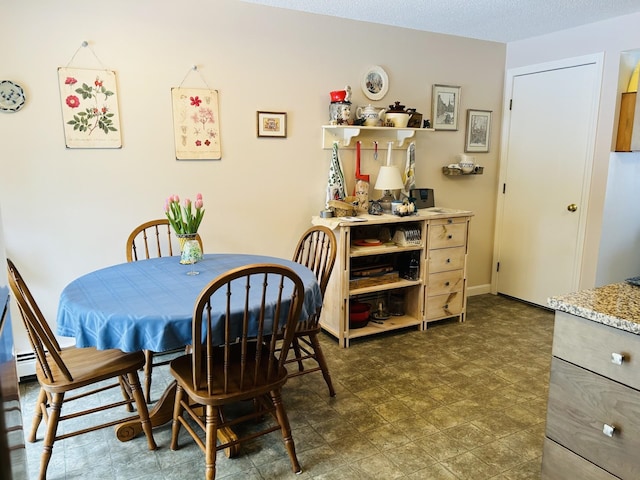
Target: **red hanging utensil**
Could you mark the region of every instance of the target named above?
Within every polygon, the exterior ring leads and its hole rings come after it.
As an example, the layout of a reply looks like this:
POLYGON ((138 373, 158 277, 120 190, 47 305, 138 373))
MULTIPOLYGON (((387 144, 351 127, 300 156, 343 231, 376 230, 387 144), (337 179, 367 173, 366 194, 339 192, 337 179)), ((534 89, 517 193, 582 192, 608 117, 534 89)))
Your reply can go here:
POLYGON ((359 206, 366 211, 368 207, 369 184, 370 176, 361 174, 360 168, 361 162, 361 142, 357 140, 356 147, 356 161, 355 180, 354 195, 358 198, 359 206))

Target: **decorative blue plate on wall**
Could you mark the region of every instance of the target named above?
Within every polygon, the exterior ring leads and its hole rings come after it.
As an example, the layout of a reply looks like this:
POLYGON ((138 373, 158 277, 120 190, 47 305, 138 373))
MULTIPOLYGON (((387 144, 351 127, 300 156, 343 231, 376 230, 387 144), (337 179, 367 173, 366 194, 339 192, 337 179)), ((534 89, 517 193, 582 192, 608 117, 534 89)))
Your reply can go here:
POLYGON ((25 103, 26 99, 23 89, 18 85, 11 81, 7 80, 0 81, 0 111, 7 112, 15 112, 21 109, 25 103))

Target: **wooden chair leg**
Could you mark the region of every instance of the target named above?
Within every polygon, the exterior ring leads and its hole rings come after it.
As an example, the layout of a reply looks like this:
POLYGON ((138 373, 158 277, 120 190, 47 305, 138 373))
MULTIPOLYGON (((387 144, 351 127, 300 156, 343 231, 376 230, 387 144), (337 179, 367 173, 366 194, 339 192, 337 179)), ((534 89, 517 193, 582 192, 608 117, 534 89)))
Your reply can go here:
POLYGON ((144 387, 144 394, 147 404, 151 403, 151 398, 150 393, 152 378, 153 358, 154 352, 149 350, 144 350, 145 359, 144 372, 145 376, 144 387))
POLYGON ((129 386, 130 385, 132 394, 136 404, 136 408, 139 416, 142 428, 146 436, 149 450, 156 450, 157 446, 153 437, 151 420, 149 418, 149 414, 142 391, 137 372, 128 373, 129 386))
POLYGON ((294 338, 291 345, 296 357, 298 360, 298 368, 299 372, 300 372, 304 371, 304 367, 301 359, 302 355, 302 352, 297 338, 294 337, 294 338))
POLYGON ((270 392, 271 400, 276 410, 276 417, 281 429, 284 444, 290 459, 292 467, 294 473, 298 474, 302 472, 302 470, 298 461, 295 450, 295 446, 291 432, 291 430, 287 415, 283 404, 280 390, 270 392))
POLYGON ((34 417, 32 421, 32 426, 30 434, 27 439, 28 442, 33 443, 36 441, 37 433, 38 428, 42 420, 44 411, 42 410, 46 408, 47 396, 45 391, 41 387, 40 389, 35 408, 34 417))
MULTIPOLYGON (((133 399, 132 393, 129 384, 125 378, 121 376, 120 375, 119 380, 119 381, 123 397, 125 400, 129 400, 133 399)), ((125 406, 128 412, 133 412, 133 407, 131 403, 129 403, 125 406)))
POLYGON ((182 387, 178 384, 176 388, 175 398, 174 405, 172 427, 172 433, 171 438, 170 449, 174 451, 178 449, 178 438, 180 431, 181 425, 180 418, 183 413, 182 400, 184 396, 184 391, 182 387))
POLYGON ((64 400, 64 393, 53 393, 50 404, 50 411, 47 420, 47 427, 43 444, 43 452, 41 457, 41 461, 39 477, 40 480, 46 480, 46 473, 52 454, 53 447, 57 433, 57 429, 61 411, 62 404, 64 400))
POLYGON ((329 389, 330 397, 335 397, 335 392, 329 372, 329 371, 317 334, 314 333, 309 335, 309 339, 312 344, 315 355, 316 360, 320 367, 325 381, 329 389))
POLYGON ((206 407, 205 422, 205 480, 214 480, 216 471, 216 456, 217 452, 216 448, 217 440, 217 433, 219 417, 218 407, 207 405, 206 407))

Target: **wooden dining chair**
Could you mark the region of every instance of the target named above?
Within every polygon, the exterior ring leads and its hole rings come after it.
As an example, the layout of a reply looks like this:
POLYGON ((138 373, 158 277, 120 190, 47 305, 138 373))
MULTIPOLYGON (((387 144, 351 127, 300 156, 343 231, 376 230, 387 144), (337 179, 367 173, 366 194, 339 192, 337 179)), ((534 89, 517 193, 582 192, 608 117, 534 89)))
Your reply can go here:
POLYGON ((211 480, 215 478, 217 452, 265 434, 280 430, 294 472, 301 472, 288 419, 280 391, 287 380, 287 372, 284 363, 304 301, 304 288, 300 277, 288 267, 274 264, 253 264, 228 271, 211 281, 201 292, 194 307, 192 329, 192 353, 174 359, 170 364, 170 371, 177 381, 177 385, 172 427, 171 449, 176 451, 182 425, 205 453, 205 478, 211 480), (264 423, 252 425, 248 432, 241 434, 234 428, 236 438, 216 443, 218 431, 264 417, 264 423), (241 413, 239 417, 229 415, 230 408, 251 399, 257 407, 241 413), (204 420, 199 414, 196 407, 205 407, 204 420), (280 325, 274 335, 273 323, 280 325), (202 431, 196 431, 196 424, 202 431), (281 335, 282 347, 278 339, 281 335))
MULTIPOLYGON (((128 262, 165 256, 180 255, 180 249, 177 243, 177 239, 167 218, 148 221, 136 227, 130 234, 126 243, 126 254, 128 262)), ((183 350, 182 348, 162 352, 144 351, 145 358, 144 373, 144 393, 147 403, 151 403, 151 396, 152 372, 154 367, 168 364, 171 360, 156 360, 157 354, 174 354, 183 350)), ((202 241, 200 235, 196 233, 196 239, 199 243, 202 251, 202 241)))
MULTIPOLYGON (((180 255, 180 250, 177 238, 171 228, 168 218, 148 221, 136 227, 130 234, 126 243, 126 256, 128 262, 144 259, 154 258, 166 256, 180 255)), ((196 239, 199 243, 202 251, 203 244, 200 235, 196 233, 196 239)))
POLYGON ((52 455, 53 446, 56 441, 112 426, 126 421, 139 420, 146 436, 149 450, 156 450, 147 408, 141 389, 137 372, 144 364, 143 352, 125 353, 117 349, 105 350, 72 347, 61 349, 51 329, 17 269, 11 260, 7 259, 9 282, 37 359, 36 374, 40 387, 31 432, 27 438, 28 442, 35 442, 39 425, 44 418, 46 426, 39 476, 40 480, 46 479, 47 468, 52 455), (125 406, 130 406, 134 402, 138 414, 105 421, 99 412, 125 406), (108 403, 100 400, 106 390, 117 387, 130 392, 126 399, 108 403), (62 421, 92 414, 94 422, 89 427, 85 421, 81 426, 71 425, 58 433, 58 427, 62 421), (69 407, 69 412, 63 414, 66 405, 74 401, 78 402, 69 407), (114 380, 109 385, 104 384, 109 380, 114 380))
MULTIPOLYGON (((331 397, 336 396, 325 357, 322 351, 318 336, 321 329, 319 321, 322 309, 319 309, 306 320, 298 322, 295 334, 289 354, 285 364, 297 363, 298 367, 297 371, 290 371, 289 376, 293 377, 315 372, 321 371, 328 388, 331 397), (309 360, 313 362, 309 367, 309 360)), ((336 237, 330 229, 324 226, 312 226, 302 235, 298 243, 292 260, 304 265, 315 273, 323 297, 336 259, 336 237)))

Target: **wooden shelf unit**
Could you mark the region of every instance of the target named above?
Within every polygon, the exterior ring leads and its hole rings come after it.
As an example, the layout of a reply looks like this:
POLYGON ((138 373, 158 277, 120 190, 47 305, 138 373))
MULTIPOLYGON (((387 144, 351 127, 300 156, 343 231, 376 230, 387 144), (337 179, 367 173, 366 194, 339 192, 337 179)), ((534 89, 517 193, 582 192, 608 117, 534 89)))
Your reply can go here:
POLYGON ((338 218, 326 219, 314 216, 311 223, 325 225, 335 231, 338 240, 337 259, 326 291, 321 321, 322 328, 337 339, 341 347, 348 348, 350 340, 380 333, 412 327, 422 330, 426 329, 428 322, 454 317, 462 321, 466 312, 466 265, 468 230, 472 212, 439 208, 419 210, 417 215, 403 217, 387 214, 378 216, 362 215, 366 222, 352 222, 338 218), (404 298, 404 315, 391 317, 379 323, 370 322, 364 327, 354 329, 349 327, 349 315, 350 301, 362 296, 379 294, 384 295, 392 292, 404 298), (411 281, 401 277, 389 282, 352 288, 352 267, 360 262, 400 265, 412 254, 419 260, 419 278, 411 281), (354 246, 353 241, 360 238, 394 238, 395 231, 402 227, 411 227, 420 231, 420 243, 399 246, 391 240, 379 246, 354 246))

